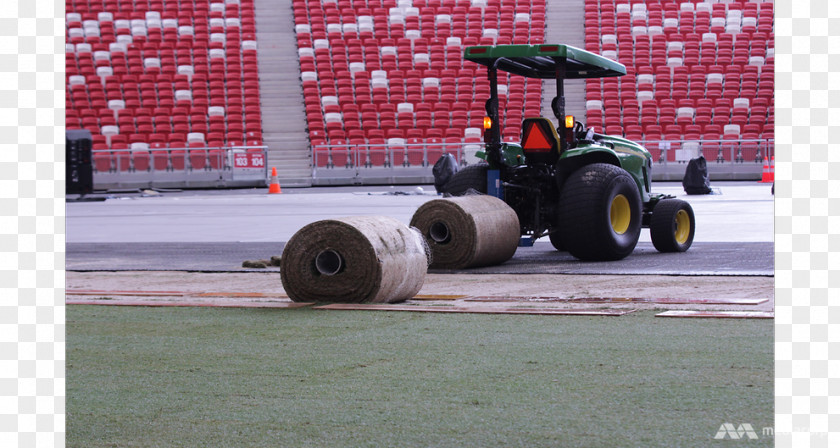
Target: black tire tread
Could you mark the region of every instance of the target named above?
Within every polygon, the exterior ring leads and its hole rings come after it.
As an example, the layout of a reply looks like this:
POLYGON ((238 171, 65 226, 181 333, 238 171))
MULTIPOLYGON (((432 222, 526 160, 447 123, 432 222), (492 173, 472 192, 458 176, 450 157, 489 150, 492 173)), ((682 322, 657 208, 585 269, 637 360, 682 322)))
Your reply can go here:
POLYGON ((660 200, 654 208, 650 221, 650 234, 652 242, 657 251, 665 253, 670 252, 684 252, 690 247, 693 241, 695 226, 695 220, 692 207, 687 202, 679 199, 669 199, 660 200), (674 233, 674 221, 676 213, 684 208, 688 211, 691 223, 691 234, 686 244, 682 245, 675 240, 674 233))
POLYGON ((637 186, 631 176, 621 167, 604 163, 596 163, 581 168, 569 177, 562 189, 560 204, 560 225, 564 236, 563 241, 564 249, 577 258, 589 261, 605 261, 622 259, 631 253, 635 247, 641 230, 641 201, 637 186), (636 194, 627 199, 638 203, 630 206, 635 206, 638 212, 628 231, 635 233, 626 235, 633 243, 618 251, 603 234, 603 226, 598 222, 600 211, 592 211, 593 204, 601 204, 607 188, 614 181, 631 183, 636 194))
POLYGON ((557 250, 562 252, 566 250, 561 237, 562 232, 553 232, 549 234, 549 239, 553 247, 557 250))
POLYGON ((466 193, 469 189, 473 189, 483 194, 487 194, 487 173, 489 166, 487 163, 481 162, 476 164, 466 166, 455 173, 450 179, 442 188, 442 193, 447 193, 454 196, 460 196, 466 193))

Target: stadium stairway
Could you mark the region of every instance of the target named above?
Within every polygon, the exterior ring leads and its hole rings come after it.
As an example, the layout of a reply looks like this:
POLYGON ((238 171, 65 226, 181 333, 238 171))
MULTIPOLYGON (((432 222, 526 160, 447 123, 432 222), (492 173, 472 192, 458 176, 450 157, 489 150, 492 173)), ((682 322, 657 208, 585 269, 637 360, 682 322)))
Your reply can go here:
POLYGON ((255 13, 257 29, 259 71, 261 83, 261 96, 263 135, 264 143, 268 146, 267 167, 277 167, 278 180, 282 186, 311 186, 310 152, 304 105, 293 18, 291 14, 291 0, 255 1, 255 13))
MULTIPOLYGON (((561 43, 585 49, 584 30, 584 18, 585 0, 568 0, 563 2, 546 2, 546 30, 545 43, 561 43)), ((578 121, 585 122, 585 93, 583 80, 567 80, 565 84, 566 114, 573 114, 578 121)), ((543 82, 542 117, 548 117, 554 120, 551 108, 551 103, 556 93, 555 82, 550 80, 543 82)))

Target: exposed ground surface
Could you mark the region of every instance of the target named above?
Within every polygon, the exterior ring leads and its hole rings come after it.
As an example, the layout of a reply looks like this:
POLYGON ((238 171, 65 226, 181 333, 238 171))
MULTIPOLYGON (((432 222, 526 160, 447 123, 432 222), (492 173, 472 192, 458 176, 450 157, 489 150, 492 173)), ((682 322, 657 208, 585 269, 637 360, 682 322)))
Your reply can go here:
MULTIPOLYGON (((534 274, 530 275, 428 274, 419 295, 449 295, 495 299, 508 305, 511 300, 538 301, 547 306, 551 305, 551 299, 590 298, 695 299, 767 299, 766 303, 750 306, 737 305, 609 304, 610 307, 689 309, 720 309, 773 311, 773 278, 756 276, 739 277, 735 276, 630 276, 534 274)), ((278 273, 205 273, 145 271, 141 272, 124 271, 120 272, 67 272, 68 298, 93 300, 98 298, 142 300, 197 300, 194 296, 186 299, 180 294, 131 295, 125 292, 109 296, 107 291, 165 291, 195 293, 220 293, 210 297, 200 297, 201 301, 213 302, 285 300, 283 288, 278 273), (268 297, 248 298, 231 293, 258 293, 268 297), (73 293, 80 290, 97 290, 103 294, 85 293, 83 297, 73 293)), ((578 307, 604 307, 604 304, 574 304, 578 307)))

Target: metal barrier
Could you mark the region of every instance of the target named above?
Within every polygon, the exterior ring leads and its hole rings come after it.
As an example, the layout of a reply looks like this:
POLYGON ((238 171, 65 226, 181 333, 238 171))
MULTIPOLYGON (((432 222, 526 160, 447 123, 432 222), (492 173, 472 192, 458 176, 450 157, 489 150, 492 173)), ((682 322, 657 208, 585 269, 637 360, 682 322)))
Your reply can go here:
POLYGON ((231 147, 173 148, 141 150, 117 149, 92 151, 94 182, 94 188, 99 190, 108 189, 149 188, 196 188, 242 186, 265 186, 267 177, 266 154, 267 146, 237 146, 231 147))
MULTIPOLYGON (((232 147, 178 148, 139 150, 92 150, 94 189, 161 188, 208 188, 250 186, 266 186, 267 175, 267 146, 238 146, 232 147)), ((442 154, 452 154, 461 167, 480 161, 474 154, 484 149, 483 143, 471 142, 467 143, 437 143, 342 145, 315 145, 312 152, 312 185, 398 184, 434 183, 432 168, 442 154)), ((687 160, 703 155, 707 160, 710 177, 714 180, 757 180, 761 178, 764 159, 774 157, 774 139, 757 140, 640 141, 654 156, 653 180, 682 180, 687 160)))
MULTIPOLYGON (((443 153, 452 154, 461 166, 478 162, 475 152, 483 149, 483 143, 457 143, 393 144, 382 143, 378 144, 332 145, 316 145, 312 147, 312 171, 313 185, 325 185, 395 183, 430 183, 434 181, 432 167, 443 153)), ((688 160, 701 156, 706 158, 710 176, 714 180, 756 180, 761 178, 764 158, 772 158, 774 154, 774 140, 684 140, 677 141, 643 140, 639 142, 651 152, 654 163, 652 179, 659 181, 682 180, 688 160)))
POLYGON ((723 164, 762 163, 765 157, 770 158, 774 156, 774 139, 760 139, 740 140, 723 139, 719 140, 691 140, 669 141, 662 140, 640 141, 639 143, 650 151, 654 161, 661 164, 675 163, 684 163, 691 159, 702 155, 709 163, 723 164))
POLYGON ((384 144, 346 145, 314 145, 312 153, 312 175, 313 185, 372 184, 388 184, 433 183, 434 179, 432 169, 436 161, 444 154, 451 154, 460 166, 479 162, 474 153, 483 149, 483 143, 442 143, 384 144))

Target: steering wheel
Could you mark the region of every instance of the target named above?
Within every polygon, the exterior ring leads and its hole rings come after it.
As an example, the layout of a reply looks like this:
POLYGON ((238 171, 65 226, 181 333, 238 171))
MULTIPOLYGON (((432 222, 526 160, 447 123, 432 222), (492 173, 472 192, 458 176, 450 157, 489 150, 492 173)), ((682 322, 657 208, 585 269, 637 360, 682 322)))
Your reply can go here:
POLYGON ((575 121, 574 128, 573 127, 575 137, 576 139, 580 139, 584 137, 586 133, 586 129, 585 129, 583 124, 579 121, 575 121))

